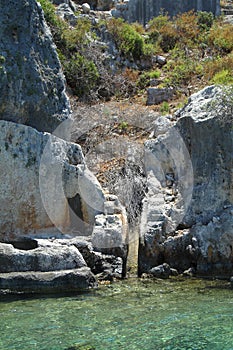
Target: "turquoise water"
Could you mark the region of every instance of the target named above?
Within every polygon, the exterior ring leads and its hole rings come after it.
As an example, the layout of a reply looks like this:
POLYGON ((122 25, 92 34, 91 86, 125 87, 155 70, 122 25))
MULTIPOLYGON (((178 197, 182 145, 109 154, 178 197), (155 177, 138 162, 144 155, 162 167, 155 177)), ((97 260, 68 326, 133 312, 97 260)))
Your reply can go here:
POLYGON ((30 297, 10 298, 1 297, 0 308, 0 350, 12 349, 29 350, 37 349, 42 350, 64 350, 77 344, 81 350, 90 348, 101 350, 114 350, 118 349, 131 350, 184 350, 198 350, 202 349, 219 350, 233 349, 233 292, 226 283, 222 282, 191 280, 183 280, 151 281, 130 279, 106 286, 101 286, 99 290, 92 292, 78 295, 30 297))

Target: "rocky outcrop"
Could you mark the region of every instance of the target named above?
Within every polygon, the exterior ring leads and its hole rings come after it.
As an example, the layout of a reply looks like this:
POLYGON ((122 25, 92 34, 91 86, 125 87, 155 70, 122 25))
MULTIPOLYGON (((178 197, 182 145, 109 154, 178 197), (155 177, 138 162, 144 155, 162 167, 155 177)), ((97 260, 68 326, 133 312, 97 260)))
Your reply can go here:
POLYGON ((74 292, 87 290, 91 288, 95 288, 97 284, 95 279, 89 268, 84 267, 82 268, 62 271, 40 272, 36 272, 32 271, 24 272, 0 273, 0 291, 4 293, 8 292, 15 293, 53 293, 74 292))
POLYGON ((38 271, 44 272, 61 270, 65 270, 76 269, 82 267, 87 266, 81 254, 77 248, 73 245, 63 245, 54 243, 50 244, 41 244, 37 248, 25 251, 15 248, 10 244, 0 243, 0 272, 4 273, 15 272, 38 271))
MULTIPOLYGON (((81 290, 96 286, 95 274, 101 279, 111 279, 123 277, 127 248, 125 224, 127 220, 120 205, 117 209, 116 197, 111 203, 105 196, 99 183, 93 174, 87 168, 80 145, 66 141, 71 124, 69 103, 65 93, 64 79, 51 35, 45 22, 40 4, 33 0, 18 2, 12 1, 2 1, 0 7, 0 32, 2 39, 0 45, 0 85, 2 93, 0 99, 0 243, 0 262, 0 290, 7 289, 17 292, 49 292, 81 290), (118 235, 119 241, 104 254, 96 249, 92 232, 100 215, 109 223, 112 209, 115 216, 108 228, 108 237, 118 235), (82 235, 90 235, 86 239, 73 242, 63 239, 82 235), (54 238, 63 237, 60 243, 54 238), (47 237, 53 237, 53 241, 47 241, 47 237)), ((72 1, 66 1, 59 6, 61 16, 66 17, 74 24, 77 18, 73 12, 77 8, 72 1)), ((105 233, 105 226, 101 229, 105 233)))
POLYGON ((219 88, 211 86, 190 97, 188 104, 175 117, 179 119, 174 127, 170 127, 167 132, 153 140, 147 141, 145 145, 145 163, 148 176, 148 194, 144 201, 143 207, 139 253, 139 273, 148 272, 151 268, 165 262, 181 272, 191 267, 200 275, 230 275, 233 267, 233 180, 232 176, 233 160, 233 132, 227 117, 221 116, 219 111, 226 107, 223 97, 219 88), (219 106, 223 100, 224 106, 219 106))
POLYGON ((174 92, 172 88, 161 88, 151 87, 147 89, 147 105, 151 105, 158 104, 165 101, 172 99, 174 92))
POLYGON ((122 267, 122 276, 125 277, 126 273, 126 268, 128 249, 128 228, 127 217, 125 209, 120 203, 117 197, 113 195, 107 195, 106 200, 104 204, 104 214, 96 215, 95 219, 95 223, 92 234, 92 244, 95 250, 100 252, 104 254, 109 254, 122 259, 123 266, 122 267))
POLYGON ((215 15, 220 15, 220 0, 212 0, 208 1, 200 0, 185 0, 181 2, 180 0, 159 0, 155 1, 151 0, 130 0, 116 5, 116 9, 112 11, 113 16, 118 17, 122 17, 126 20, 132 23, 137 22, 144 24, 148 23, 152 18, 158 16, 162 9, 166 13, 168 13, 171 17, 179 13, 187 12, 191 10, 212 12, 215 15))
POLYGON ((70 117, 70 107, 68 99, 65 93, 65 82, 64 78, 50 31, 45 22, 41 6, 34 0, 11 1, 2 0, 0 6, 0 35, 1 39, 0 46, 0 88, 1 92, 0 99, 0 119, 11 121, 31 126, 40 131, 45 131, 52 132, 61 122, 70 117))
POLYGON ((92 229, 94 222, 95 215, 104 211, 104 195, 98 182, 86 167, 81 149, 77 144, 70 143, 50 134, 39 132, 30 127, 5 121, 0 121, 0 197, 1 201, 0 216, 0 239, 4 241, 10 240, 16 236, 28 234, 49 234, 62 233, 79 234, 92 229))
POLYGON ((10 244, 0 243, 0 292, 8 291, 13 292, 47 293, 52 292, 60 292, 85 290, 97 286, 96 280, 90 269, 87 265, 83 257, 76 246, 69 241, 66 241, 67 244, 61 244, 60 241, 39 239, 37 242, 37 247, 32 249, 24 250, 16 248, 10 244))
POLYGON ((93 247, 91 236, 80 236, 74 238, 48 239, 37 238, 31 239, 27 237, 21 237, 11 243, 0 243, 0 293, 7 289, 11 292, 34 292, 39 293, 73 291, 86 289, 97 286, 97 280, 100 281, 106 280, 111 281, 124 277, 125 269, 123 259, 117 255, 103 254, 93 247))

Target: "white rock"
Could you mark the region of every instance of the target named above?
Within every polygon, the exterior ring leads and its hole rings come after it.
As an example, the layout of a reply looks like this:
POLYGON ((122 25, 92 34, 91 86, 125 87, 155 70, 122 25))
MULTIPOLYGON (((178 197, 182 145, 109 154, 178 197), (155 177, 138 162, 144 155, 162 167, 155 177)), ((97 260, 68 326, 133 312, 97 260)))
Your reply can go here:
POLYGON ((85 14, 89 14, 91 9, 89 4, 87 3, 83 3, 82 5, 82 9, 85 14))

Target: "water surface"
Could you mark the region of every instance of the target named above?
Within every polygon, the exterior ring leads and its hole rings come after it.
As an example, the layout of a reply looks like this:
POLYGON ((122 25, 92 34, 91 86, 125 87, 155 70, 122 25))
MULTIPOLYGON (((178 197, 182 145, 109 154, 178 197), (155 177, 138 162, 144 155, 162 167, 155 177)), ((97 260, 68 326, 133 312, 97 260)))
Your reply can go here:
POLYGON ((29 296, 9 298, 1 297, 0 308, 0 350, 12 349, 17 350, 63 350, 77 344, 82 349, 92 348, 98 350, 114 350, 118 349, 131 350, 207 350, 228 350, 233 349, 233 292, 226 283, 220 281, 180 280, 157 280, 151 281, 130 279, 107 286, 102 286, 96 291, 77 295, 29 297, 29 296))

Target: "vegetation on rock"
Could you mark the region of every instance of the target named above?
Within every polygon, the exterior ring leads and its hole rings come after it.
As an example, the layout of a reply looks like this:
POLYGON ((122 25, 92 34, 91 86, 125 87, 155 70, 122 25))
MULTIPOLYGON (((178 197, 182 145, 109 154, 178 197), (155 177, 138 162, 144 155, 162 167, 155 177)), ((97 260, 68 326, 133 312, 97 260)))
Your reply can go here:
POLYGON ((215 18, 212 13, 190 11, 171 18, 166 13, 152 19, 145 28, 138 23, 130 24, 125 22, 121 19, 112 18, 93 24, 89 18, 77 16, 77 26, 72 26, 57 16, 55 6, 48 0, 40 0, 47 21, 50 26, 68 84, 74 94, 81 100, 90 101, 96 101, 100 99, 109 99, 114 96, 118 98, 136 96, 149 86, 152 78, 160 78, 160 87, 175 87, 176 93, 175 98, 184 98, 197 90, 211 83, 218 84, 233 84, 233 58, 232 54, 233 46, 233 25, 225 22, 223 17, 215 18), (164 55, 166 59, 166 64, 162 66, 155 59, 156 55, 164 55), (107 39, 103 39, 103 33, 107 33, 107 39))

